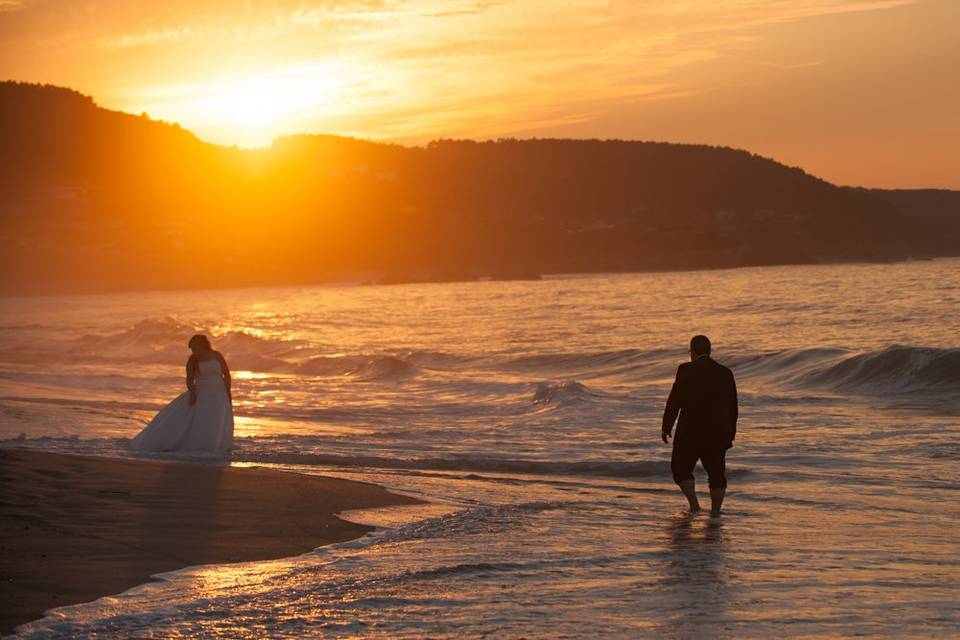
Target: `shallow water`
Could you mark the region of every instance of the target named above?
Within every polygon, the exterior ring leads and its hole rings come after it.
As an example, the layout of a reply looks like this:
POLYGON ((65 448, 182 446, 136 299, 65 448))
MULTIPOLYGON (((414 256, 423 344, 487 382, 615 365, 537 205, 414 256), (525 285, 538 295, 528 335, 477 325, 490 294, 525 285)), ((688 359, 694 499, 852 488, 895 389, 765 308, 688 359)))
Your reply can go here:
POLYGON ((960 302, 960 260, 896 264, 761 268, 706 272, 557 277, 538 282, 432 284, 385 287, 336 286, 0 300, 0 444, 117 456, 157 409, 180 392, 186 340, 196 331, 208 331, 235 371, 236 443, 232 464, 258 464, 370 481, 435 501, 431 507, 349 515, 383 527, 363 539, 290 559, 185 570, 119 596, 64 609, 20 629, 23 636, 133 634, 142 637, 452 636, 607 637, 940 636, 960 630, 958 464, 960 453, 960 351, 955 314, 960 302), (741 421, 729 461, 730 490, 724 517, 684 517, 681 498, 669 478, 669 451, 658 438, 663 401, 690 334, 710 334, 718 360, 734 367, 740 391, 741 421))

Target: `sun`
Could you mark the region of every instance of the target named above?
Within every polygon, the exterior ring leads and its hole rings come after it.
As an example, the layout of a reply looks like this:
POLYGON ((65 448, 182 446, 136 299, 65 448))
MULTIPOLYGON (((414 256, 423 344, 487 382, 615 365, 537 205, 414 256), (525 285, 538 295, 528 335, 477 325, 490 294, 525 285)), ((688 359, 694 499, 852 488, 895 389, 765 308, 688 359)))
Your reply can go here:
POLYGON ((169 88, 163 91, 159 100, 152 100, 139 109, 166 119, 183 123, 192 128, 216 132, 218 138, 243 146, 267 146, 275 135, 291 132, 296 122, 326 116, 336 109, 341 90, 350 76, 348 65, 338 62, 324 61, 255 70, 245 70, 169 88))
POLYGON ((239 82, 234 86, 225 88, 222 97, 225 103, 226 119, 228 124, 244 127, 260 128, 275 124, 288 108, 284 106, 282 101, 284 97, 266 82, 239 82))
POLYGON ((302 65, 265 71, 239 76, 213 85, 212 90, 216 92, 222 111, 223 122, 237 127, 267 128, 281 124, 284 119, 308 114, 315 116, 325 107, 333 102, 342 83, 340 70, 331 64, 316 65, 302 65))

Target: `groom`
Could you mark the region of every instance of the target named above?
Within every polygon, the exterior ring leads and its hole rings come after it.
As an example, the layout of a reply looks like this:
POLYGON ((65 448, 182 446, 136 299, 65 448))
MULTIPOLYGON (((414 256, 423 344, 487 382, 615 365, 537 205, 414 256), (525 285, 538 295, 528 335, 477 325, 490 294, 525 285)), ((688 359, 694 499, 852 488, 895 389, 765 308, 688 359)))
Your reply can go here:
POLYGON ((691 339, 689 351, 691 362, 680 365, 666 405, 662 422, 662 440, 667 445, 675 422, 679 418, 671 461, 671 468, 674 480, 678 484, 689 503, 691 513, 699 511, 700 507, 696 494, 693 473, 696 463, 699 459, 708 474, 711 500, 711 515, 719 515, 727 484, 725 472, 725 453, 733 444, 738 416, 737 392, 733 372, 710 357, 711 343, 705 335, 697 335, 691 339))

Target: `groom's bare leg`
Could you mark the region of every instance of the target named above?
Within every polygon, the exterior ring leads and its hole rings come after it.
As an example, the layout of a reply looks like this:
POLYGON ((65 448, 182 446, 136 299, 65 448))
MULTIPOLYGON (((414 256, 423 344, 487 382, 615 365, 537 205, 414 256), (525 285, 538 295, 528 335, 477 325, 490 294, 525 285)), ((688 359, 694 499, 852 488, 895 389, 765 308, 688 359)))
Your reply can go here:
POLYGON ((711 515, 720 515, 722 505, 725 495, 726 488, 710 488, 711 506, 711 515))
POLYGON ((691 512, 695 513, 701 510, 695 490, 695 480, 691 479, 689 480, 685 480, 679 483, 680 488, 686 498, 687 498, 691 512))

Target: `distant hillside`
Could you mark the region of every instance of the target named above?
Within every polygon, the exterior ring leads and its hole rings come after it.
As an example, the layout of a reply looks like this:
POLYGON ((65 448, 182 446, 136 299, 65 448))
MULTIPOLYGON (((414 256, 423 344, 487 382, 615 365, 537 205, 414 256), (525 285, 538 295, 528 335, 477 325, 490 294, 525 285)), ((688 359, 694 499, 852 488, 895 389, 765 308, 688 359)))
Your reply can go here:
POLYGON ((589 140, 434 141, 425 147, 407 147, 329 136, 297 136, 278 139, 269 150, 244 150, 208 145, 177 125, 98 108, 90 98, 63 88, 0 82, 0 292, 33 292, 202 287, 315 282, 355 273, 387 273, 392 278, 454 279, 558 272, 706 268, 767 264, 899 259, 960 253, 960 197, 956 192, 863 190, 837 187, 804 172, 740 150, 697 145, 589 140))
POLYGON ((928 255, 957 255, 960 242, 960 191, 937 189, 908 189, 886 190, 873 189, 867 190, 859 189, 855 191, 868 193, 896 211, 906 218, 922 226, 923 230, 922 234, 928 255))

